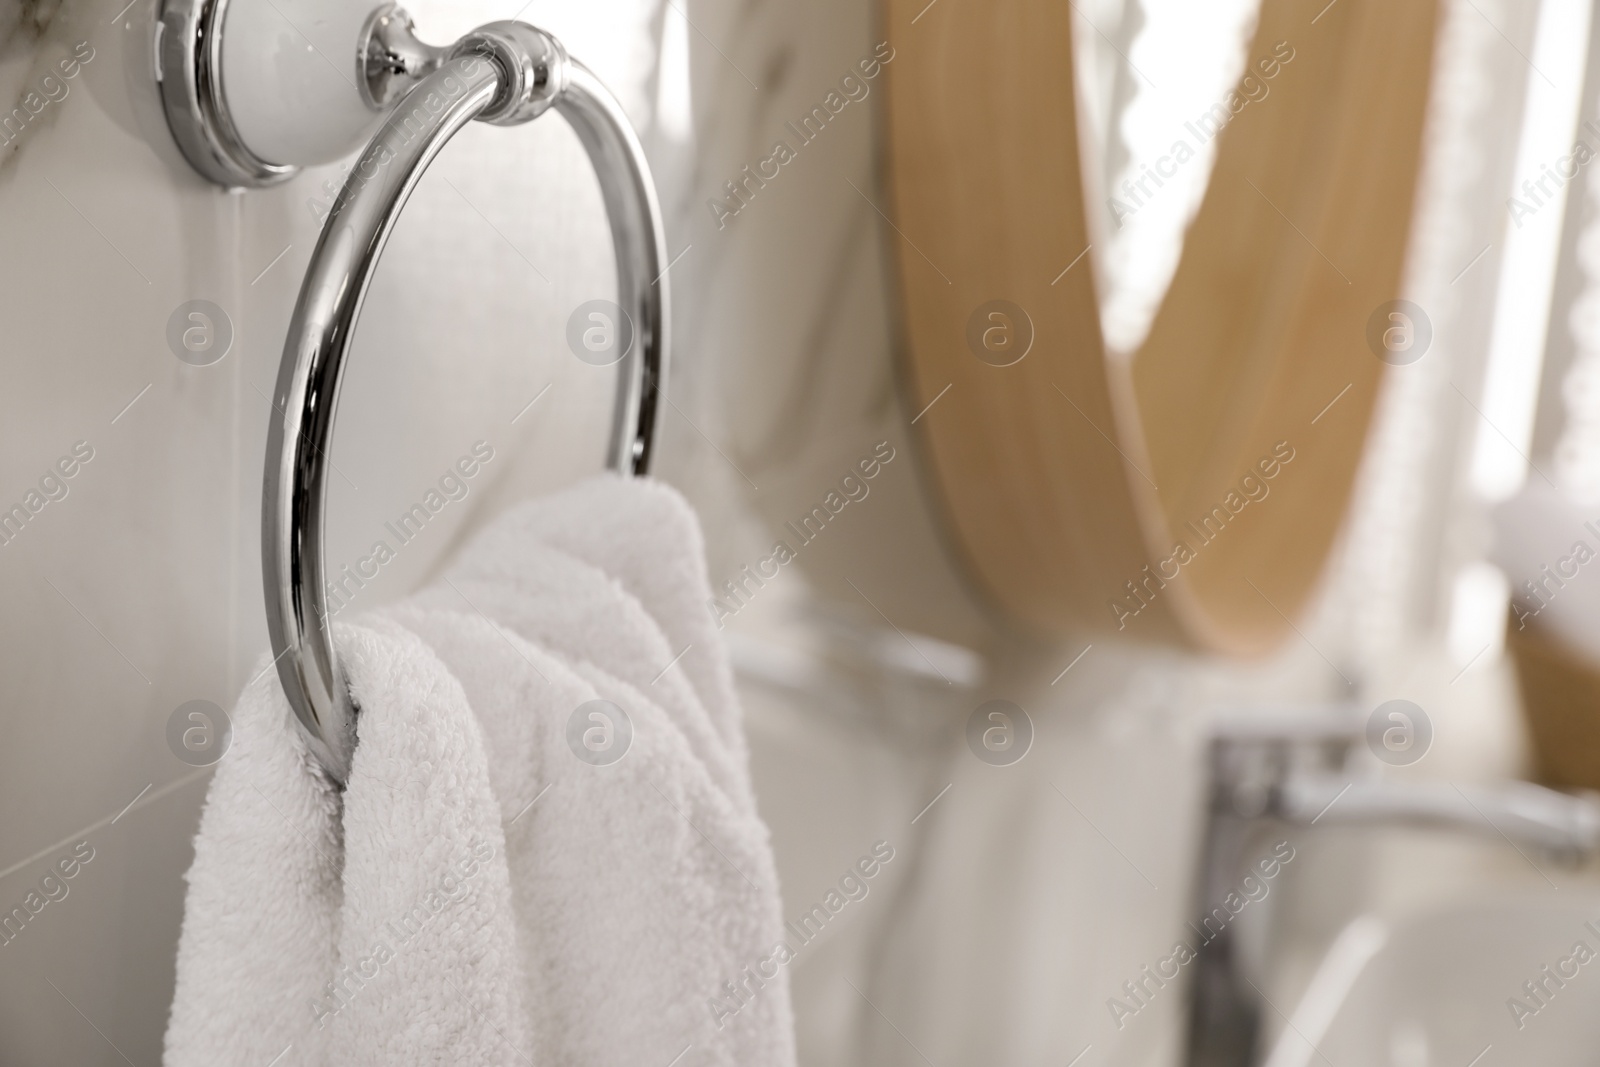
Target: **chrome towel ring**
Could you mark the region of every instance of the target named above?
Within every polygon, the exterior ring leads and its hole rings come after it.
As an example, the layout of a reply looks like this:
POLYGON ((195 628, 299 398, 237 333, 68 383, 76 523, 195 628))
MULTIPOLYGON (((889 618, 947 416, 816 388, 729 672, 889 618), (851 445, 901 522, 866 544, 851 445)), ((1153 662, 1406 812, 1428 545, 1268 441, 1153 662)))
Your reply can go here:
POLYGON ((268 625, 279 678, 310 748, 334 782, 346 782, 354 750, 356 710, 335 654, 325 592, 324 526, 328 462, 343 365, 373 271, 401 209, 428 165, 454 134, 474 118, 501 126, 525 123, 553 107, 573 125, 597 173, 610 220, 617 267, 618 303, 632 319, 634 341, 620 376, 608 462, 612 468, 637 476, 647 471, 657 419, 657 396, 669 358, 664 234, 658 201, 643 149, 617 101, 591 71, 569 57, 555 37, 520 22, 496 22, 476 29, 446 51, 417 43, 402 12, 380 10, 363 49, 365 89, 379 105, 413 83, 361 155, 333 204, 310 261, 288 331, 274 399, 280 417, 271 421, 264 476, 262 524, 263 578, 268 625))

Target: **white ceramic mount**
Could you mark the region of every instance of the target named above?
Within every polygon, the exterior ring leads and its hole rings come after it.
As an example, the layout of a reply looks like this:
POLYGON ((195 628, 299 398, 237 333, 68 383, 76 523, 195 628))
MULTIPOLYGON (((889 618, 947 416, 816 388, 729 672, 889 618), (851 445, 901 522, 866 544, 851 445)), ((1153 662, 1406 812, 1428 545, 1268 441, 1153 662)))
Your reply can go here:
POLYGON ((228 187, 257 187, 285 180, 303 166, 330 162, 348 156, 371 138, 394 99, 441 63, 445 50, 417 42, 409 15, 392 2, 373 7, 370 0, 164 0, 156 33, 157 69, 165 114, 177 144, 187 160, 206 178, 228 187))

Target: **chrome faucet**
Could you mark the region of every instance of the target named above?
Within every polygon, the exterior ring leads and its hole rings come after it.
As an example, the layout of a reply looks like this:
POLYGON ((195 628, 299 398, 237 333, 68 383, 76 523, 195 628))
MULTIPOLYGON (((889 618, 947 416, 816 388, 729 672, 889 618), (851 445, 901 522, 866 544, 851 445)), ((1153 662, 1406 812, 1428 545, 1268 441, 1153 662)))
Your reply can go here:
POLYGON ((1481 834, 1533 849, 1567 863, 1579 862, 1600 855, 1600 794, 1570 795, 1520 781, 1468 787, 1445 782, 1405 782, 1385 778, 1364 767, 1358 751, 1363 734, 1348 715, 1333 714, 1312 722, 1269 722, 1230 726, 1211 739, 1207 822, 1193 903, 1195 930, 1206 929, 1189 990, 1188 1067, 1247 1067, 1257 1060, 1263 996, 1242 972, 1232 923, 1214 931, 1206 924, 1216 905, 1232 892, 1242 873, 1246 849, 1262 830, 1273 825, 1306 827, 1355 826, 1428 828, 1481 834))

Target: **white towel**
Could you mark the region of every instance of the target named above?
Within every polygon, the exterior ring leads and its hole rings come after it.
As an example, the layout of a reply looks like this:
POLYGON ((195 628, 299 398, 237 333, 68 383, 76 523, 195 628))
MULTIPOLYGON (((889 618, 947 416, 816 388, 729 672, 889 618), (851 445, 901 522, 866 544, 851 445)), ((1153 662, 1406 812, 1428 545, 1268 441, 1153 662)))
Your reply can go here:
POLYGON ((244 691, 234 716, 234 743, 214 776, 196 843, 166 1046, 166 1067, 243 1063, 294 1065, 508 1064, 787 1067, 796 1059, 786 970, 771 957, 784 936, 768 834, 755 809, 738 709, 724 651, 711 618, 699 526, 680 496, 657 483, 606 476, 512 511, 483 532, 436 586, 335 633, 361 714, 350 782, 341 800, 312 766, 272 670, 244 691), (568 739, 576 709, 598 699, 623 708, 633 734, 623 757, 605 764, 582 741, 621 748, 622 725, 578 716, 576 749, 568 739))
POLYGON ((1600 665, 1600 576, 1600 566, 1591 565, 1600 551, 1600 516, 1553 486, 1539 479, 1531 479, 1519 494, 1491 511, 1493 538, 1491 559, 1509 579, 1513 629, 1533 628, 1553 635, 1594 664, 1600 665))

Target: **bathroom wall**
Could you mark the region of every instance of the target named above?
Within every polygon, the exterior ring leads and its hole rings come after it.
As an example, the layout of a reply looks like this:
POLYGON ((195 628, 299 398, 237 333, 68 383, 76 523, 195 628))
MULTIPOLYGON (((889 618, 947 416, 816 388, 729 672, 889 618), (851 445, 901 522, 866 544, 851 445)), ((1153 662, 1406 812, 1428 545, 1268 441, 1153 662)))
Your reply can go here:
MULTIPOLYGON (((774 834, 788 915, 808 907, 880 839, 896 850, 879 881, 793 965, 803 1063, 1019 1063, 1169 1063, 1182 1007, 1175 993, 1120 1031, 1108 1022, 1103 1001, 1169 943, 1183 919, 1201 786, 1198 753, 1208 721, 1239 704, 1363 698, 1322 654, 1357 662, 1349 610, 1329 608, 1273 661, 1239 670, 1084 638, 1043 641, 995 619, 946 547, 895 378, 889 230, 874 175, 876 83, 803 146, 787 129, 881 44, 870 3, 606 0, 592 5, 427 0, 410 5, 424 37, 442 42, 481 22, 516 15, 554 30, 619 92, 652 151, 667 211, 678 344, 659 469, 701 509, 714 579, 733 579, 865 456, 891 454, 863 497, 726 619, 748 713, 758 794, 774 834), (1032 751, 1013 767, 980 763, 964 741, 969 713, 995 697, 1022 705, 1036 731, 1032 751), (781 138, 797 152, 733 214, 727 184, 768 158, 781 138)), ((158 1063, 190 845, 209 771, 177 757, 167 731, 180 705, 202 699, 224 707, 265 664, 257 531, 262 454, 281 343, 334 166, 273 189, 231 194, 202 183, 175 154, 155 94, 149 49, 156 0, 0 0, 0 99, 48 101, 0 151, 0 507, 20 501, 78 448, 73 476, 43 486, 51 498, 0 553, 0 909, 23 902, 52 863, 79 848, 94 855, 0 954, 0 1065, 158 1063), (217 304, 231 327, 231 345, 209 364, 168 341, 174 314, 196 299, 217 304)), ((597 189, 571 132, 552 118, 518 130, 469 127, 435 164, 399 225, 369 298, 342 403, 329 551, 333 561, 354 561, 476 441, 495 450, 483 473, 352 600, 352 612, 399 597, 425 579, 461 536, 516 499, 600 468, 612 375, 576 361, 561 340, 570 308, 610 292, 610 259, 597 189)), ((1424 649, 1421 687, 1455 671, 1435 649, 1424 649)), ((1453 690, 1470 709, 1481 684, 1475 672, 1453 690)))

